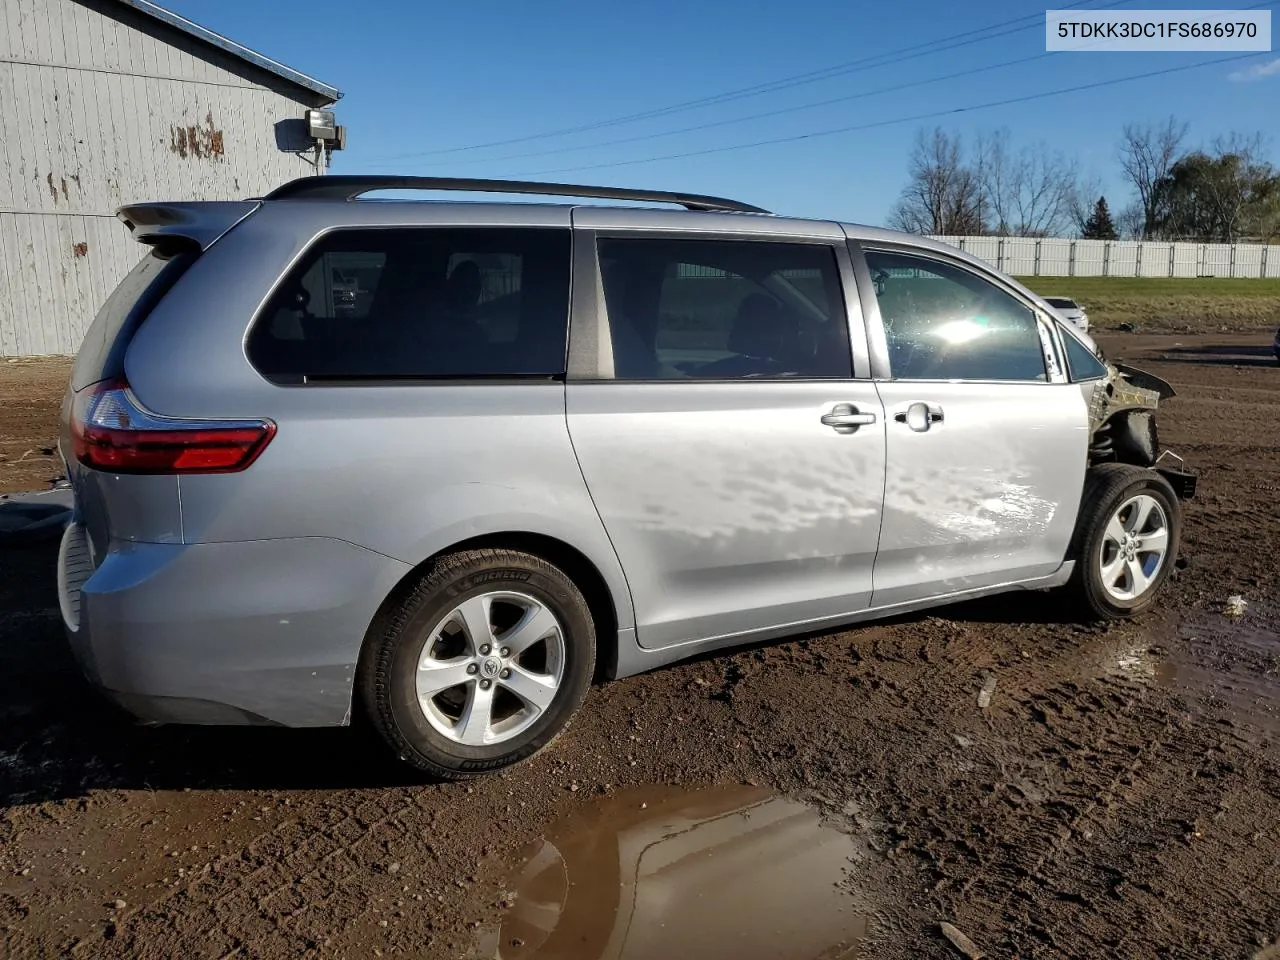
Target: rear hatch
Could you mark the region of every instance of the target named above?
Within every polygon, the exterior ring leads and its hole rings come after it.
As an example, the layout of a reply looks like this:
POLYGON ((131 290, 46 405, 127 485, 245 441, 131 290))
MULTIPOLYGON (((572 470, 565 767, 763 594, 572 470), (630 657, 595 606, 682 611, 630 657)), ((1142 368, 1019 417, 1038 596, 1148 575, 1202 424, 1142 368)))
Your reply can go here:
POLYGON ((161 300, 177 289, 182 278, 207 248, 260 205, 256 201, 234 202, 151 203, 122 207, 117 214, 138 241, 149 248, 135 266, 121 281, 94 318, 79 348, 62 406, 59 447, 75 497, 78 521, 86 530, 96 558, 104 557, 109 540, 181 542, 181 528, 176 475, 126 476, 87 467, 77 454, 76 421, 92 395, 106 383, 125 383, 125 355, 132 339, 161 300))

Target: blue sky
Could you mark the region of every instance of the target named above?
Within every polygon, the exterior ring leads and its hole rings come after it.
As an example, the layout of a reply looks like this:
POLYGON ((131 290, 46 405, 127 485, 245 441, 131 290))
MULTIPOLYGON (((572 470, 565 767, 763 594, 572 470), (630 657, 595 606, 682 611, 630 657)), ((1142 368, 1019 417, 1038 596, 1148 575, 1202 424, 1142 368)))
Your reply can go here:
MULTIPOLYGON (((348 133, 348 150, 335 156, 334 173, 374 172, 479 177, 522 177, 700 192, 736 197, 785 214, 882 223, 905 181, 907 156, 917 129, 939 124, 968 136, 1007 126, 1016 145, 1046 141, 1075 156, 1084 172, 1098 175, 1115 210, 1129 200, 1114 159, 1121 128, 1127 121, 1157 121, 1172 113, 1189 124, 1192 144, 1233 131, 1269 134, 1272 160, 1280 158, 1280 52, 1041 100, 904 123, 886 122, 1220 58, 1224 53, 1056 53, 1018 64, 927 84, 920 81, 1045 54, 1044 6, 1020 0, 900 0, 888 4, 826 0, 607 3, 561 0, 451 4, 380 0, 354 6, 349 0, 160 0, 162 5, 344 91, 336 110, 348 133), (526 137, 645 112, 878 56, 881 63, 771 92, 576 134, 448 153, 428 152, 526 137), (809 139, 653 162, 597 166, 880 122, 885 125, 809 139), (893 52, 1031 16, 1002 29, 1007 35, 924 56, 893 52), (590 145, 680 129, 696 129, 628 143, 590 145), (786 111, 736 124, 704 125, 771 111, 786 111), (854 99, 801 110, 797 106, 855 95, 854 99)), ((1120 9, 1197 9, 1252 5, 1140 0, 1119 4, 1120 9)))

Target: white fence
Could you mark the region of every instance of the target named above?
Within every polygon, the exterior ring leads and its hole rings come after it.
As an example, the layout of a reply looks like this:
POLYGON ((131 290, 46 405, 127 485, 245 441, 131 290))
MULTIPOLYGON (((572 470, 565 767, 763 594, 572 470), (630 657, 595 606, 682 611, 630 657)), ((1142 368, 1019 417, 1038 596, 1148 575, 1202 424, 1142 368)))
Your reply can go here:
POLYGON ((1007 274, 1022 276, 1207 277, 1280 278, 1280 245, 1136 241, 1113 241, 1055 238, 1046 239, 982 236, 936 236, 932 238, 951 245, 989 262, 1007 274))

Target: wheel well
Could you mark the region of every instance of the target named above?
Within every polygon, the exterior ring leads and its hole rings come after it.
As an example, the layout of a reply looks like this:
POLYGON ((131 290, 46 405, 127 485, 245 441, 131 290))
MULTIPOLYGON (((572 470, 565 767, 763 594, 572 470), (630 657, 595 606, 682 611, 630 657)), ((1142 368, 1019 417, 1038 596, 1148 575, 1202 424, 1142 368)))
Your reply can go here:
POLYGON ((615 673, 618 651, 617 613, 608 586, 596 567, 584 554, 560 540, 540 534, 512 532, 479 536, 455 543, 425 559, 404 576, 383 601, 373 619, 370 633, 413 587, 422 571, 443 556, 467 550, 486 548, 502 548, 524 552, 538 557, 560 568, 581 590, 590 610, 595 628, 597 641, 595 681, 610 679, 615 673))
POLYGON ((1102 423, 1093 434, 1089 454, 1089 466, 1097 466, 1107 463, 1120 463, 1149 468, 1155 462, 1159 446, 1156 420, 1154 411, 1141 408, 1131 408, 1115 412, 1102 423))

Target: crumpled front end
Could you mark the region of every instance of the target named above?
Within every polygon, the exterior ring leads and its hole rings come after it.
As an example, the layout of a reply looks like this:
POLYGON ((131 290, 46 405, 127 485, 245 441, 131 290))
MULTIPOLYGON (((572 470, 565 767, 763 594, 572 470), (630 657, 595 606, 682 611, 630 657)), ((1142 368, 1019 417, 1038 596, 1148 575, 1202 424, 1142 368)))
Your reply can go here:
POLYGON ((1108 462, 1120 462, 1155 469, 1167 479, 1181 499, 1192 499, 1196 488, 1196 477, 1176 454, 1159 446, 1156 412, 1162 401, 1176 396, 1176 391, 1168 382, 1146 371, 1124 364, 1106 362, 1108 376, 1091 384, 1092 392, 1087 398, 1091 432, 1090 466, 1108 462))

